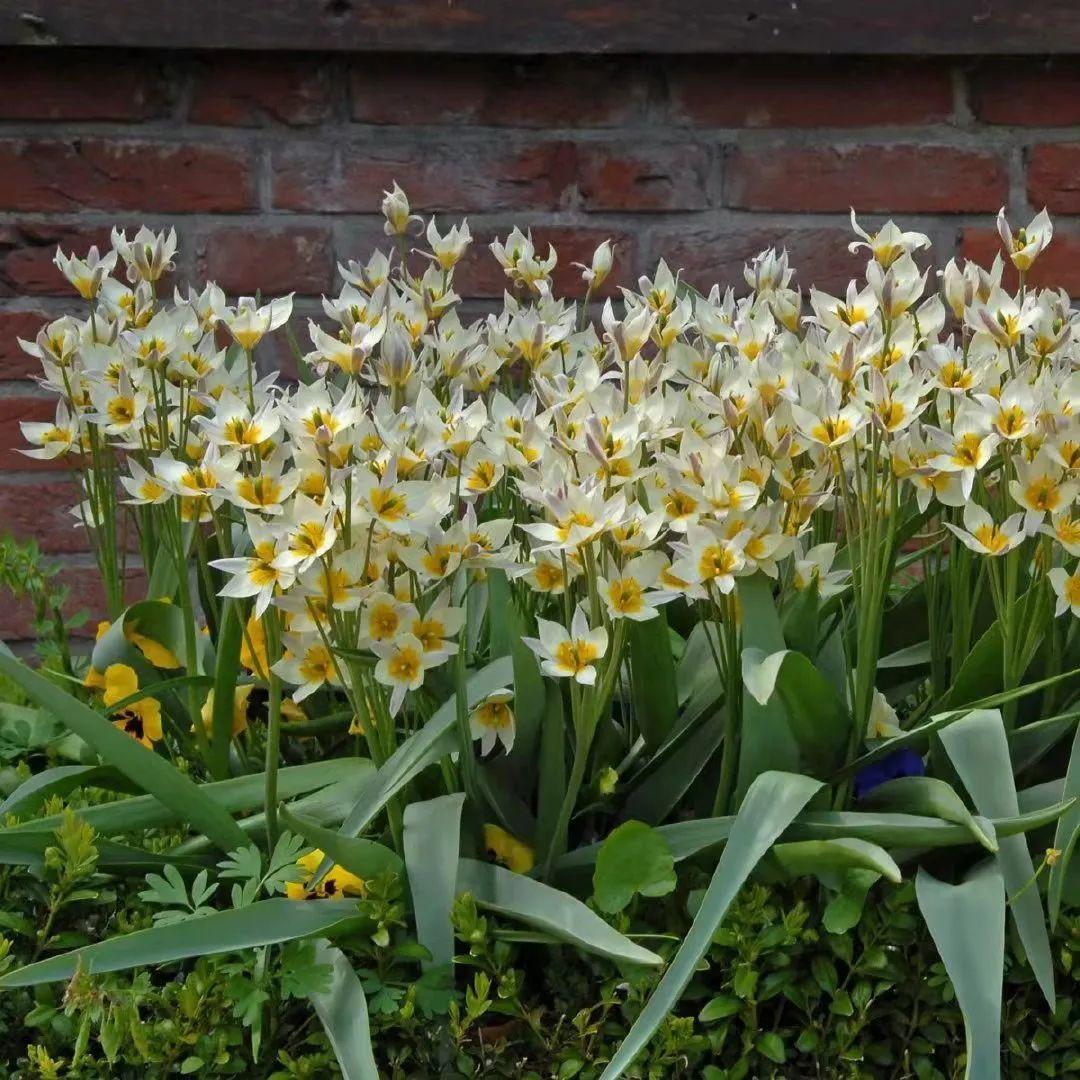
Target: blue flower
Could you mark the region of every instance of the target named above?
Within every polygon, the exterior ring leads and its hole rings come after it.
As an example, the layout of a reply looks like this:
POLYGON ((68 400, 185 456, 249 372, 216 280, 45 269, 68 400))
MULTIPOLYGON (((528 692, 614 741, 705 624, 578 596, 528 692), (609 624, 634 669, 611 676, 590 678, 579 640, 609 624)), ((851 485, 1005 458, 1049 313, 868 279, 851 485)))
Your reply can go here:
POLYGON ((900 777, 925 775, 925 765, 921 756, 914 749, 902 748, 891 753, 877 761, 864 767, 856 774, 854 786, 855 797, 859 801, 876 788, 889 781, 900 777))

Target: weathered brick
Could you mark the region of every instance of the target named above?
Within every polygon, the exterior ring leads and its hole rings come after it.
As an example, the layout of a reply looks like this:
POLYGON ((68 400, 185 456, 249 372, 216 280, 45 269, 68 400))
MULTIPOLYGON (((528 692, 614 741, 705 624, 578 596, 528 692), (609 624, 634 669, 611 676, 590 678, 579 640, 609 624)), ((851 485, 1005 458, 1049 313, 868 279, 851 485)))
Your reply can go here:
POLYGON ((43 325, 50 320, 44 311, 29 309, 0 311, 0 380, 22 379, 40 373, 40 363, 22 350, 18 343, 18 337, 32 342, 43 325))
POLYGON ((254 127, 270 121, 296 126, 313 125, 327 119, 331 112, 330 82, 320 61, 306 57, 295 58, 255 54, 215 53, 199 63, 194 72, 191 103, 188 118, 191 123, 230 126, 254 127))
POLYGON ((32 482, 12 482, 0 484, 0 520, 4 521, 6 529, 20 539, 34 538, 42 551, 53 553, 76 553, 89 550, 88 536, 69 509, 77 503, 78 487, 71 481, 32 482))
MULTIPOLYGON (((107 617, 107 607, 101 582, 95 566, 63 566, 54 580, 69 591, 63 611, 68 618, 83 611, 90 616, 83 624, 71 631, 74 638, 94 638, 97 622, 107 617)), ((30 604, 23 598, 12 598, 0 592, 0 638, 10 643, 32 637, 33 610, 30 604)), ((129 603, 144 597, 146 588, 146 576, 140 567, 131 567, 126 572, 127 594, 126 598, 129 603)))
POLYGON ((1036 207, 1046 206, 1051 212, 1074 213, 1080 211, 1080 143, 1064 143, 1060 144, 1043 144, 1032 148, 1028 162, 1027 179, 1028 199, 1036 207))
POLYGON ((806 291, 813 286, 829 291, 842 290, 850 279, 862 272, 866 259, 847 251, 851 236, 847 230, 835 228, 771 227, 762 225, 732 227, 674 227, 658 230, 652 235, 647 272, 662 257, 673 270, 683 270, 685 279, 698 288, 706 291, 714 284, 733 285, 740 294, 749 291, 743 276, 743 265, 765 248, 787 249, 790 266, 795 270, 795 282, 806 291))
POLYGON ((422 151, 412 143, 346 145, 338 155, 326 141, 282 147, 273 157, 273 202, 278 209, 331 212, 377 212, 384 192, 397 180, 408 193, 413 209, 456 211, 481 210, 552 210, 558 207, 574 173, 574 145, 552 140, 521 146, 507 145, 501 140, 463 144, 441 143, 424 147, 422 151))
POLYGON ((586 61, 549 57, 525 58, 511 60, 431 56, 420 65, 394 57, 371 57, 357 62, 350 73, 351 118, 364 123, 386 125, 472 125, 529 128, 602 128, 634 123, 643 117, 648 90, 640 61, 617 58, 590 58, 586 61))
POLYGON ((329 229, 314 227, 269 229, 253 226, 240 228, 215 228, 196 240, 197 277, 216 281, 227 293, 253 295, 257 289, 266 296, 295 292, 302 294, 320 294, 331 289, 333 273, 333 241, 329 229))
POLYGON ((949 118, 953 110, 953 95, 950 71, 939 61, 816 58, 683 59, 668 72, 672 118, 678 123, 709 127, 750 128, 838 128, 896 126, 939 122, 949 118))
POLYGON ((989 124, 1046 127, 1073 126, 1080 124, 1080 65, 1074 57, 1061 57, 1046 61, 1030 59, 1011 59, 1007 62, 998 59, 980 64, 969 76, 970 106, 978 120, 989 124))
POLYGON ((83 255, 95 244, 102 252, 110 246, 110 230, 107 226, 89 227, 74 223, 51 221, 47 222, 25 222, 18 225, 0 226, 0 295, 52 295, 69 297, 74 304, 82 305, 72 287, 53 263, 56 247, 61 246, 65 252, 83 255))
POLYGON ((252 154, 246 149, 214 145, 92 138, 56 139, 0 139, 0 209, 29 211, 60 212, 91 207, 106 210, 149 210, 163 212, 235 212, 253 208, 255 197, 252 154))
POLYGON ((662 211, 702 209, 708 205, 706 190, 709 174, 709 153, 700 146, 639 143, 630 146, 620 143, 581 143, 576 147, 574 176, 584 209, 592 211, 662 211))
MULTIPOLYGON (((635 281, 636 253, 636 239, 632 234, 593 228, 567 227, 540 227, 531 231, 538 250, 546 254, 549 243, 554 245, 559 258, 553 275, 555 295, 575 298, 584 296, 585 288, 579 267, 573 266, 575 262, 590 266, 594 249, 607 238, 615 244, 615 257, 611 274, 595 295, 599 298, 616 295, 619 285, 631 286, 635 281)), ((511 229, 507 229, 478 233, 455 273, 455 290, 462 296, 472 298, 492 298, 501 297, 509 282, 502 268, 487 247, 496 236, 504 238, 511 229)))
POLYGON ((0 119, 25 121, 138 121, 161 115, 168 107, 167 84, 160 64, 144 57, 126 56, 121 63, 103 53, 7 50, 0 57, 0 119))
POLYGON ((51 422, 56 416, 56 400, 50 397, 13 396, 0 398, 0 482, 5 473, 13 471, 45 471, 58 472, 66 470, 70 467, 67 463, 57 460, 41 460, 27 457, 17 450, 29 448, 20 428, 20 421, 51 422))
POLYGON ((819 148, 776 147, 734 150, 725 165, 724 199, 727 205, 737 208, 772 211, 844 211, 853 206, 857 211, 889 213, 995 211, 1008 200, 1008 176, 1003 161, 994 153, 941 146, 892 145, 819 148))
MULTIPOLYGON (((1080 296, 1080 233, 1057 227, 1049 246, 1043 251, 1026 275, 1026 282, 1033 287, 1063 288, 1072 296, 1080 296)), ((994 228, 965 228, 961 235, 961 254, 966 258, 972 259, 988 268, 1001 250, 1000 240, 994 228)), ((1018 287, 1018 277, 1011 263, 1005 259, 1004 286, 1011 291, 1018 287)))

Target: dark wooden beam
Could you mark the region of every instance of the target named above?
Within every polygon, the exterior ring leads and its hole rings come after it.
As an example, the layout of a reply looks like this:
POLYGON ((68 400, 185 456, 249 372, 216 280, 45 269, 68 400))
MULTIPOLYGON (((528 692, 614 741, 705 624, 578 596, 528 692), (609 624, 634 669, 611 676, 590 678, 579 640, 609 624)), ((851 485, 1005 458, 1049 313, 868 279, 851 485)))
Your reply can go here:
POLYGON ((746 54, 1080 54, 1080 2, 1074 0, 724 0, 474 0, 25 0, 0 0, 0 45, 114 47, 499 54, 603 53, 746 54))

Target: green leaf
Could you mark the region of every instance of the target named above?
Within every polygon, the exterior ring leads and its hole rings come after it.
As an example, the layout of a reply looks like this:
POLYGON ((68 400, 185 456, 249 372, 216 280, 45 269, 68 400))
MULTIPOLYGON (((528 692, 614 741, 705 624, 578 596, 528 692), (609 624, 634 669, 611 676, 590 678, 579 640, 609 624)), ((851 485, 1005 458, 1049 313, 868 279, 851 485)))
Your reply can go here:
POLYGON ((877 844, 862 839, 843 838, 832 840, 807 840, 776 844, 771 852, 786 873, 792 877, 820 874, 825 871, 840 872, 856 869, 871 870, 894 883, 899 883, 902 878, 900 870, 891 856, 877 844))
POLYGON ((924 641, 917 644, 902 648, 880 659, 877 664, 878 670, 885 670, 925 665, 929 663, 931 659, 930 641, 924 641))
MULTIPOLYGON (((737 800, 742 798, 755 778, 762 773, 773 770, 795 773, 799 767, 799 748, 790 728, 786 710, 780 700, 771 700, 766 706, 749 696, 744 698, 742 726, 737 779, 737 800)), ((742 641, 744 649, 757 649, 767 655, 782 651, 785 644, 772 593, 773 584, 762 572, 738 580, 738 597, 742 612, 742 641)))
POLYGON ((764 854, 822 786, 810 777, 766 771, 751 783, 704 897, 687 935, 655 991, 602 1075, 601 1080, 613 1080, 624 1073, 666 1017, 676 1006, 686 986, 706 952, 730 904, 746 879, 764 854))
MULTIPOLYGON (((1053 846, 1061 853, 1056 864, 1050 870, 1048 889, 1048 904, 1050 913, 1051 925, 1055 925, 1060 909, 1066 876, 1080 833, 1080 798, 1071 807, 1058 821, 1053 846)), ((1063 800, 1080 797, 1080 731, 1079 727, 1074 736, 1063 789, 1063 800)))
POLYGON ((594 892, 598 907, 610 915, 623 910, 637 894, 653 897, 669 894, 676 886, 672 855, 662 836, 643 822, 631 820, 620 825, 603 841, 597 858, 593 879, 594 892))
POLYGON ((328 932, 359 921, 355 902, 332 900, 296 901, 273 897, 242 908, 216 912, 198 919, 144 930, 112 938, 11 971, 0 977, 0 990, 68 979, 78 970, 93 974, 167 963, 192 957, 247 950, 328 932))
POLYGON ((494 570, 487 575, 489 620, 492 658, 508 656, 512 659, 515 721, 515 742, 509 757, 514 763, 531 765, 535 760, 545 705, 545 686, 536 656, 524 643, 523 637, 527 632, 524 622, 514 602, 512 591, 504 571, 494 570))
MULTIPOLYGON (((950 758, 980 814, 1005 816, 1017 814, 1019 809, 1004 725, 998 711, 978 710, 957 721, 942 731, 941 739, 950 758)), ((1010 910, 1031 967, 1051 1009, 1055 1007, 1053 962, 1040 894, 1037 888, 1025 888, 1035 872, 1024 837, 999 838, 999 851, 996 857, 1006 889, 1011 898, 1010 910)))
POLYGON ((851 869, 838 876, 838 890, 825 907, 822 917, 822 925, 830 934, 839 935, 845 934, 857 925, 861 917, 869 891, 880 878, 878 872, 862 869, 851 869))
MULTIPOLYGON (((966 827, 936 818, 894 813, 866 813, 847 811, 816 811, 800 814, 784 833, 785 841, 857 838, 898 850, 929 849, 970 844, 973 838, 966 827)), ((665 838, 676 862, 725 843, 731 834, 736 817, 725 817, 691 820, 661 826, 656 830, 665 838)), ((980 826, 998 840, 1041 828, 1055 821, 1075 804, 1071 801, 1043 806, 1029 812, 995 820, 978 819, 980 826)), ((556 861, 555 869, 561 873, 581 870, 594 865, 601 846, 596 842, 571 851, 556 861)))
MULTIPOLYGON (((198 869, 206 863, 204 859, 173 852, 152 852, 118 843, 98 836, 94 841, 98 854, 98 869, 138 874, 161 869, 166 863, 190 870, 198 869)), ((57 843, 53 832, 9 832, 0 833, 0 864, 26 867, 38 872, 45 866, 45 851, 57 843)))
MULTIPOLYGON (((455 749, 456 702, 453 697, 442 705, 425 725, 401 745, 382 766, 346 818, 341 828, 343 835, 355 836, 362 831, 397 792, 426 767, 455 749)), ((466 697, 469 708, 494 691, 507 685, 514 673, 510 657, 501 657, 473 674, 467 682, 466 697)))
POLYGON ((632 700, 635 720, 648 750, 655 751, 665 740, 674 726, 678 710, 678 696, 676 684, 676 670, 670 642, 670 632, 665 614, 661 611, 659 615, 647 621, 629 621, 628 642, 631 667, 632 700))
POLYGON ((782 1038, 774 1032, 760 1034, 755 1043, 757 1050, 765 1057, 777 1064, 783 1064, 787 1058, 782 1038))
POLYGON ((985 831, 951 786, 943 780, 927 777, 900 777, 887 781, 860 799, 862 805, 881 809, 936 817, 964 826, 971 834, 975 841, 992 853, 998 850, 997 841, 985 831))
POLYGON ((311 993, 310 998, 330 1042, 345 1080, 380 1080, 372 1048, 367 1003, 361 983, 344 954, 323 939, 316 943, 316 959, 321 963, 331 965, 332 981, 328 990, 311 993))
POLYGON ((389 871, 402 876, 405 870, 401 857, 389 847, 369 839, 343 836, 338 830, 325 828, 283 805, 279 810, 279 818, 288 829, 302 837, 310 845, 323 851, 328 859, 364 880, 369 880, 389 871))
MULTIPOLYGON (((97 671, 102 672, 112 663, 125 663, 135 668, 140 676, 140 688, 149 689, 156 676, 156 669, 137 647, 128 640, 127 633, 134 632, 165 647, 183 667, 186 654, 186 638, 183 612, 178 606, 158 599, 148 599, 131 605, 114 621, 104 635, 95 643, 90 662, 97 671), (144 677, 148 671, 151 678, 144 677)), ((189 675, 203 674, 202 664, 209 650, 209 639, 203 635, 196 635, 198 671, 188 671, 189 675)))
POLYGON ((537 800, 537 822, 534 848, 544 859, 555 838, 555 827, 567 781, 566 758, 566 732, 562 691, 557 680, 547 680, 545 687, 545 710, 542 723, 537 800))
POLYGON ((492 864, 469 859, 460 859, 458 865, 457 893, 471 893, 479 906, 523 922, 587 952, 607 957, 615 961, 654 966, 663 964, 658 955, 636 944, 617 931, 576 898, 533 879, 492 864))
POLYGON ((107 763, 112 765, 196 830, 206 834, 223 852, 247 842, 244 835, 230 815, 198 786, 163 757, 148 749, 116 727, 108 720, 18 661, 4 645, 0 644, 0 672, 12 680, 31 698, 58 718, 71 730, 96 750, 107 763))
MULTIPOLYGON (((139 796, 111 803, 81 808, 78 814, 101 836, 117 835, 136 830, 168 826, 184 820, 183 814, 161 803, 152 796, 139 796)), ((371 775, 373 768, 370 761, 362 758, 341 758, 282 768, 278 775, 278 793, 280 798, 287 799, 330 786, 348 777, 371 775)), ((262 804, 265 790, 264 777, 261 773, 200 785, 197 790, 227 813, 243 812, 262 804)), ((51 832, 61 825, 64 816, 59 814, 24 822, 0 831, 0 838, 11 833, 34 832, 51 832)), ((249 838, 242 832, 238 846, 249 844, 249 838)))
POLYGON ((962 884, 953 886, 940 881, 921 868, 916 877, 917 901, 954 988, 964 1018, 966 1042, 965 1080, 993 1080, 1000 1077, 1000 1047, 1005 929, 1005 889, 1000 871, 993 860, 988 860, 973 870, 962 884))
POLYGON ((454 937, 451 916, 457 878, 463 793, 456 793, 421 802, 412 803, 405 808, 403 819, 403 847, 413 905, 418 940, 430 953, 431 959, 422 963, 422 968, 441 967, 452 969, 454 953, 454 937))
POLYGON ((723 738, 724 729, 721 714, 706 722, 697 724, 688 732, 681 732, 677 740, 670 740, 667 746, 677 743, 664 757, 659 765, 644 772, 627 797, 624 810, 626 816, 640 819, 650 824, 657 824, 668 816, 706 767, 723 738))
POLYGON ((766 707, 777 690, 786 710, 788 725, 803 758, 816 776, 825 777, 843 761, 850 739, 852 720, 848 712, 825 679, 806 656, 784 649, 767 656, 757 648, 745 648, 742 655, 742 673, 744 685, 759 706, 766 707))
POLYGON ((216 651, 214 678, 210 751, 207 763, 213 776, 220 779, 228 775, 228 759, 232 733, 235 692, 240 670, 240 656, 243 634, 242 608, 237 600, 226 600, 216 651))
POLYGON ((115 769, 110 766, 67 765, 50 768, 29 777, 12 792, 0 805, 0 821, 10 814, 26 815, 34 812, 49 798, 55 796, 63 797, 72 791, 87 787, 95 787, 113 790, 129 791, 133 785, 115 769))
POLYGON ((1014 775, 1018 774, 1040 761, 1075 727, 1080 716, 1080 709, 1044 718, 1015 729, 1007 734, 1014 775))

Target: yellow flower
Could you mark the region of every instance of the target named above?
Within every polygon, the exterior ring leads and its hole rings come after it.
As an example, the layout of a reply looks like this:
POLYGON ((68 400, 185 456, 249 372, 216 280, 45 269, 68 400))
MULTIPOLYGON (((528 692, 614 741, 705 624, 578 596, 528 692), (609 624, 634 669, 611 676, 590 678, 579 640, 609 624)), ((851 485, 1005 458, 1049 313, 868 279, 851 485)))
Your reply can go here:
POLYGON ((315 888, 308 887, 325 856, 321 850, 315 849, 299 859, 297 865, 306 871, 306 879, 302 882, 289 882, 286 887, 286 894, 289 899, 299 900, 341 897, 345 895, 364 896, 366 892, 366 886, 363 880, 335 863, 315 888))
POLYGON ((493 857, 494 861, 517 873, 525 874, 531 870, 535 863, 534 851, 530 846, 495 824, 486 824, 483 831, 484 847, 493 857))
POLYGON ((242 638, 240 654, 240 663, 249 671, 264 678, 268 677, 269 668, 265 632, 261 621, 256 615, 252 614, 247 621, 245 633, 242 638))
MULTIPOLYGON (((159 702, 152 698, 146 697, 127 704, 117 711, 113 720, 114 726, 130 735, 148 749, 152 749, 153 743, 162 739, 161 709, 159 702)), ((109 708, 135 695, 139 690, 137 673, 130 666, 123 664, 114 664, 107 667, 104 676, 104 704, 109 708)))

